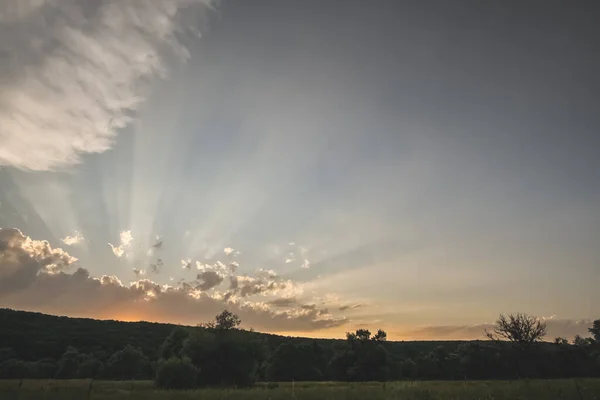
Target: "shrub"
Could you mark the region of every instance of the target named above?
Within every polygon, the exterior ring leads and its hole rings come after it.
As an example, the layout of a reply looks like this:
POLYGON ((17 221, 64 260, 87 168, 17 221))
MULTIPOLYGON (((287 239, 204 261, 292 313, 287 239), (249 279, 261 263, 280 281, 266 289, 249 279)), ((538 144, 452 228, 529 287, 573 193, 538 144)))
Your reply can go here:
POLYGON ((173 357, 167 360, 161 360, 158 366, 155 379, 156 386, 163 389, 190 389, 195 387, 197 382, 198 369, 192 364, 191 360, 187 357, 181 358, 173 357))
POLYGON ((108 379, 123 380, 146 379, 152 376, 149 362, 143 353, 138 349, 128 344, 125 348, 114 353, 105 364, 104 377, 108 379))

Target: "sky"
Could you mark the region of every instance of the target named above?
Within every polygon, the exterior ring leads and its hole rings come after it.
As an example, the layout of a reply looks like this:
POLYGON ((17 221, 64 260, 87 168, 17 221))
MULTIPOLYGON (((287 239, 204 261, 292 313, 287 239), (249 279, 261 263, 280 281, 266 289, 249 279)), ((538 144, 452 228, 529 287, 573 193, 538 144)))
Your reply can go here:
POLYGON ((294 336, 339 337, 356 328, 385 329, 392 340, 478 339, 500 313, 527 312, 548 322, 549 337, 583 335, 600 314, 600 156, 600 45, 595 2, 520 1, 407 1, 169 0, 154 2, 142 0, 4 0, 0 10, 0 306, 77 317, 168 322, 193 325, 210 320, 224 308, 239 314, 245 328, 294 336))

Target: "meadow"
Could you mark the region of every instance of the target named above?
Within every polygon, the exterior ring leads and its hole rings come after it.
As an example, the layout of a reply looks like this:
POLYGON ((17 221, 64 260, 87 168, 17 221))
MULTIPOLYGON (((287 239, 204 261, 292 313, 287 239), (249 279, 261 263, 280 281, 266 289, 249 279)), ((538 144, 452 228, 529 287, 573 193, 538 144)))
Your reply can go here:
POLYGON ((252 400, 256 399, 275 400, 351 400, 355 399, 442 400, 559 400, 600 400, 600 379, 566 379, 558 380, 482 381, 410 381, 379 383, 307 382, 271 384, 258 384, 249 389, 222 389, 216 388, 185 391, 175 391, 157 390, 151 381, 39 380, 0 380, 0 400, 68 400, 83 399, 106 400, 132 399, 165 400, 192 399, 215 400, 252 400))

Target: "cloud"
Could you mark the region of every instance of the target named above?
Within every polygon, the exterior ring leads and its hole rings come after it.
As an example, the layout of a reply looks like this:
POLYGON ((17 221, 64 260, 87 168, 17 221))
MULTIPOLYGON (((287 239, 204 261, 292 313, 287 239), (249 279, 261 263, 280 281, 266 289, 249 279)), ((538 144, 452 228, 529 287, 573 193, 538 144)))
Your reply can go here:
POLYGON ((228 248, 224 248, 224 251, 225 255, 235 255, 236 251, 232 248, 230 247, 226 247, 228 248))
POLYGON ((130 247, 133 237, 130 230, 120 232, 120 243, 117 247, 110 243, 108 243, 112 250, 115 256, 119 258, 124 255, 126 249, 130 247))
POLYGON ((157 260, 149 265, 150 267, 151 272, 155 273, 156 274, 160 273, 164 264, 162 259, 161 258, 157 258, 157 260))
MULTIPOLYGON (((398 336, 408 338, 414 340, 460 340, 485 339, 485 329, 490 330, 493 324, 485 323, 481 324, 465 325, 450 325, 428 326, 396 332, 398 336)), ((546 341, 551 341, 556 337, 565 337, 570 339, 577 335, 584 337, 588 337, 589 333, 587 329, 592 326, 592 319, 559 319, 555 317, 544 320, 547 325, 548 333, 545 338, 546 341)))
POLYGON ((229 296, 235 296, 243 298, 258 295, 280 295, 283 297, 291 297, 296 294, 300 294, 302 290, 298 287, 290 280, 282 280, 275 277, 262 276, 258 277, 242 276, 237 276, 230 279, 230 283, 229 296))
POLYGON ((292 263, 294 260, 293 258, 287 258, 285 261, 286 264, 292 263))
POLYGON ((118 131, 132 122, 132 115, 145 100, 153 81, 157 78, 166 77, 170 60, 186 60, 190 55, 178 39, 186 32, 197 34, 196 26, 199 18, 212 4, 212 0, 164 0, 160 1, 80 0, 46 1, 40 0, 5 0, 0 3, 0 21, 3 25, 0 37, 0 122, 0 165, 7 165, 22 169, 43 171, 60 168, 78 163, 82 154, 104 152, 110 148, 118 131))
POLYGON ((187 269, 190 270, 191 268, 192 263, 190 259, 186 260, 181 260, 181 264, 183 269, 187 269))
POLYGON ((310 263, 308 259, 304 259, 304 261, 302 265, 301 264, 301 268, 307 269, 310 268, 310 263))
POLYGON ((258 277, 272 279, 276 277, 277 277, 277 273, 273 270, 266 270, 261 268, 256 271, 256 276, 258 277))
POLYGON ((129 247, 133 239, 133 237, 130 230, 126 230, 128 231, 122 231, 120 234, 120 240, 121 246, 125 247, 129 247))
POLYGON ((78 260, 60 248, 52 248, 47 241, 34 240, 24 235, 17 229, 0 229, 0 294, 28 287, 36 280, 39 274, 55 274, 66 269, 78 260))
POLYGON ((124 254, 124 249, 119 246, 117 247, 114 246, 110 243, 108 243, 111 248, 114 255, 118 257, 119 258, 123 256, 124 254))
POLYGON ((142 269, 134 268, 133 271, 136 276, 137 277, 144 276, 146 273, 146 271, 142 269))
POLYGON ((292 297, 293 298, 279 298, 268 302, 268 304, 272 305, 276 307, 282 307, 282 308, 295 306, 297 304, 297 300, 296 299, 292 297))
MULTIPOLYGON (((336 319, 318 310, 306 309, 283 310, 279 307, 272 309, 270 304, 243 299, 238 294, 227 297, 220 293, 211 294, 184 281, 177 286, 162 285, 147 279, 142 279, 126 284, 114 276, 92 277, 86 269, 80 267, 72 273, 66 272, 77 260, 61 249, 49 247, 48 242, 32 240, 15 229, 0 229, 0 303, 6 307, 63 315, 118 319, 122 318, 152 321, 191 324, 209 320, 225 308, 241 316, 244 327, 253 327, 258 330, 284 332, 311 331, 341 326, 346 323, 346 319, 336 319)), ((275 294, 277 290, 269 289, 274 283, 256 278, 240 277, 239 290, 250 285, 275 294)), ((222 267, 217 262, 209 268, 203 267, 204 281, 210 276, 218 280, 222 277, 215 271, 222 267)))
POLYGON ((228 268, 225 264, 220 261, 218 261, 213 264, 204 264, 196 260, 196 267, 199 272, 196 277, 195 288, 205 291, 209 290, 218 286, 223 282, 226 277, 233 273, 233 269, 230 267, 228 268))
POLYGON ((362 304, 356 304, 354 305, 344 305, 340 307, 339 308, 340 311, 345 311, 351 309, 355 309, 359 308, 363 306, 362 304))
POLYGON ((83 235, 79 232, 75 232, 75 235, 71 236, 67 236, 60 240, 64 243, 69 246, 75 245, 83 241, 84 239, 83 235))
POLYGON ((157 249, 161 249, 163 245, 164 241, 162 238, 158 237, 157 236, 156 241, 152 246, 152 248, 157 249))
POLYGON ((228 275, 229 275, 229 270, 226 265, 221 262, 222 261, 217 261, 213 264, 204 264, 200 262, 196 261, 196 266, 197 270, 201 272, 208 271, 213 271, 224 277, 228 275))
POLYGON ((197 274, 197 279, 202 282, 195 287, 201 290, 206 291, 215 287, 219 285, 224 281, 224 277, 217 272, 213 270, 207 270, 197 274))

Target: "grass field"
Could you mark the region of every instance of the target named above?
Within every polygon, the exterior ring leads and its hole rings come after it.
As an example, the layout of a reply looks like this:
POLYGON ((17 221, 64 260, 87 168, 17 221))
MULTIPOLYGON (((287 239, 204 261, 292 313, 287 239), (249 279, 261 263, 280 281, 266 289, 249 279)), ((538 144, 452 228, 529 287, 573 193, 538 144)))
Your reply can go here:
POLYGON ((203 389, 191 391, 161 391, 154 388, 152 382, 146 381, 125 382, 76 380, 49 381, 45 380, 12 380, 0 381, 0 399, 5 400, 68 400, 83 399, 106 400, 131 399, 166 400, 191 399, 214 400, 220 399, 245 400, 263 399, 267 400, 308 399, 322 400, 381 399, 423 400, 427 399, 454 400, 555 400, 600 400, 600 379, 582 379, 578 380, 487 381, 447 382, 389 382, 385 384, 377 383, 358 383, 354 384, 331 382, 284 384, 269 388, 266 384, 260 384, 251 389, 203 389))

